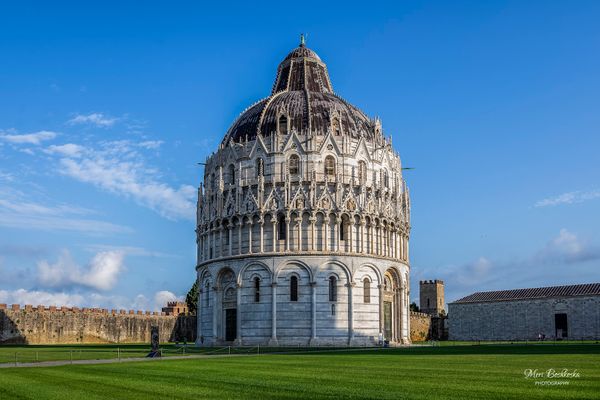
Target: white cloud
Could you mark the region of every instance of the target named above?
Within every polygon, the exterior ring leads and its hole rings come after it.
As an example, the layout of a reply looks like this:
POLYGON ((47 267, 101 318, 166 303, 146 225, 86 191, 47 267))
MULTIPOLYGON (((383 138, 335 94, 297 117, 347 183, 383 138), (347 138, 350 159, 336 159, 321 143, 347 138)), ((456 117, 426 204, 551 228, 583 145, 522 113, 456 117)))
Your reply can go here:
POLYGON ((94 252, 105 251, 119 251, 124 253, 125 255, 130 256, 148 257, 167 258, 179 257, 181 256, 146 249, 141 247, 131 246, 115 246, 99 244, 92 244, 84 246, 86 250, 94 252))
POLYGON ((562 262, 570 263, 574 263, 600 259, 600 248, 592 245, 581 239, 575 234, 563 228, 560 231, 558 236, 553 239, 542 249, 533 258, 535 262, 542 262, 546 264, 550 264, 562 262))
POLYGON ((149 141, 146 141, 138 143, 138 146, 148 149, 157 149, 165 142, 158 140, 153 140, 149 141))
POLYGON ((197 192, 192 185, 180 185, 179 188, 174 188, 157 180, 158 171, 147 167, 140 154, 131 149, 128 141, 119 141, 105 144, 106 148, 98 150, 87 148, 83 156, 78 158, 66 156, 60 159, 61 173, 80 181, 92 184, 102 189, 134 199, 137 203, 147 207, 157 212, 164 217, 174 220, 181 219, 193 220, 195 215, 195 199, 197 192))
POLYGON ((75 286, 82 286, 104 291, 112 288, 117 282, 118 276, 124 269, 123 260, 124 258, 123 253, 114 251, 110 252, 103 252, 96 254, 87 267, 83 268, 77 265, 72 259, 68 251, 64 250, 55 264, 50 264, 45 260, 38 262, 37 276, 39 284, 45 287, 59 288, 75 286))
POLYGON ((91 235, 97 235, 132 232, 132 228, 93 219, 77 218, 73 215, 83 215, 92 213, 91 210, 67 204, 52 205, 49 201, 43 204, 31 202, 24 193, 4 187, 0 189, 0 226, 29 230, 34 229, 48 231, 76 231, 91 235))
POLYGON ((44 152, 51 154, 57 154, 65 156, 74 157, 79 157, 84 152, 85 148, 79 145, 71 143, 68 143, 63 145, 52 145, 47 148, 44 152))
POLYGON ((9 304, 34 305, 48 305, 46 306, 54 305, 71 307, 80 305, 85 303, 85 297, 79 294, 70 294, 62 292, 55 293, 44 291, 35 290, 31 291, 23 289, 18 289, 13 291, 4 290, 0 290, 0 303, 9 304))
MULTIPOLYGON (((106 295, 93 292, 91 293, 71 293, 63 291, 58 292, 54 292, 42 290, 27 290, 22 288, 14 290, 0 290, 0 303, 4 304, 37 305, 65 307, 88 307, 114 309, 126 309, 146 311, 159 311, 167 304, 161 302, 172 297, 161 293, 173 293, 166 291, 157 292, 154 296, 154 305, 148 298, 142 294, 138 294, 132 299, 125 296, 117 295, 106 295)), ((181 300, 181 297, 173 296, 174 298, 181 300)))
POLYGON ((57 135, 57 133, 52 131, 40 131, 35 133, 23 134, 0 134, 0 139, 10 143, 17 144, 28 144, 39 145, 43 141, 54 139, 57 135))
POLYGON ((100 127, 111 127, 114 123, 118 121, 118 118, 110 117, 102 113, 92 113, 87 115, 78 114, 67 122, 68 125, 86 124, 94 125, 100 127))
POLYGON ((535 207, 541 207, 554 206, 566 204, 570 204, 579 203, 595 199, 600 198, 600 190, 593 190, 591 191, 576 191, 564 193, 560 195, 553 197, 544 199, 539 201, 535 203, 535 207))
POLYGON ((168 302, 177 301, 183 300, 182 299, 182 298, 177 296, 173 293, 169 291, 163 290, 165 291, 160 291, 156 293, 155 292, 154 301, 154 308, 157 309, 161 309, 161 308, 166 306, 168 302))

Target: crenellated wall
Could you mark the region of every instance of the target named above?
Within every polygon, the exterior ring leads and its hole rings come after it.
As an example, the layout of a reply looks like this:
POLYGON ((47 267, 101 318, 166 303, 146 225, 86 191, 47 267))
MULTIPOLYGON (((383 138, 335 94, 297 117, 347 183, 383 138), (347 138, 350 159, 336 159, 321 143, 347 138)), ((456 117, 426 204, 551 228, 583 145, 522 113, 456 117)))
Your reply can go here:
POLYGON ((34 307, 30 305, 23 307, 15 303, 9 307, 5 304, 0 304, 0 344, 18 343, 31 344, 66 344, 89 343, 145 343, 150 341, 150 334, 151 326, 155 325, 159 327, 162 342, 181 340, 185 338, 189 341, 195 340, 196 318, 192 316, 181 315, 177 316, 156 312, 127 310, 113 310, 90 308, 43 306, 34 307))

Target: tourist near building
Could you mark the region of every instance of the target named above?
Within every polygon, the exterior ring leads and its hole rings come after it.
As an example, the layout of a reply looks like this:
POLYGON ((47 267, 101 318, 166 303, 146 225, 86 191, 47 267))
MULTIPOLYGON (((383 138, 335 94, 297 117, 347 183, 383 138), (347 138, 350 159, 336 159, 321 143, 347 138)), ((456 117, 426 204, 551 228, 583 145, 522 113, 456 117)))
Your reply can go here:
POLYGON ((600 283, 523 289, 506 290, 474 293, 449 304, 449 340, 520 340, 553 339, 575 340, 592 339, 597 341, 600 337, 600 283))
POLYGON ((335 93, 325 62, 302 42, 280 62, 270 96, 248 107, 233 123, 216 151, 206 159, 203 185, 199 188, 197 222, 197 277, 200 288, 198 303, 198 345, 232 344, 241 345, 346 345, 377 344, 384 340, 397 344, 409 343, 409 258, 410 202, 399 155, 393 149, 391 139, 384 136, 380 120, 369 117, 335 93))

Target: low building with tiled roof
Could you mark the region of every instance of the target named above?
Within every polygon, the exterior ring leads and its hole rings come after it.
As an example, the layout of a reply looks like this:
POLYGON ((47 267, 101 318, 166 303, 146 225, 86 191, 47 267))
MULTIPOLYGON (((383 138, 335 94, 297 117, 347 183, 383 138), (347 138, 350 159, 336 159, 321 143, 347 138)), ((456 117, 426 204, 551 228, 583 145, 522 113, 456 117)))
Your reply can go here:
POLYGON ((480 292, 473 293, 449 304, 449 339, 454 340, 533 340, 541 338, 554 339, 600 339, 600 283, 585 284, 480 292))

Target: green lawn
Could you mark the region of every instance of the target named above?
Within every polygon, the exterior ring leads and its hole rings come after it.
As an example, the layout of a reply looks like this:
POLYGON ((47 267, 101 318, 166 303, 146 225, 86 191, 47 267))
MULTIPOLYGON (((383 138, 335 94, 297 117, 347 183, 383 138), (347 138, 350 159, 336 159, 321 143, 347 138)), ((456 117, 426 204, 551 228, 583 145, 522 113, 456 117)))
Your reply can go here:
POLYGON ((277 398, 327 398, 331 399, 350 398, 395 399, 409 398, 562 399, 598 399, 600 392, 600 346, 591 344, 571 344, 567 345, 516 345, 456 346, 319 353, 230 357, 182 360, 162 360, 153 362, 94 365, 72 365, 56 367, 7 369, 0 370, 0 399, 33 398, 37 399, 158 398, 241 398, 254 399, 277 398), (536 386, 533 379, 524 379, 524 369, 549 370, 578 369, 580 377, 568 379, 539 379, 543 381, 568 381, 568 386, 536 386))

